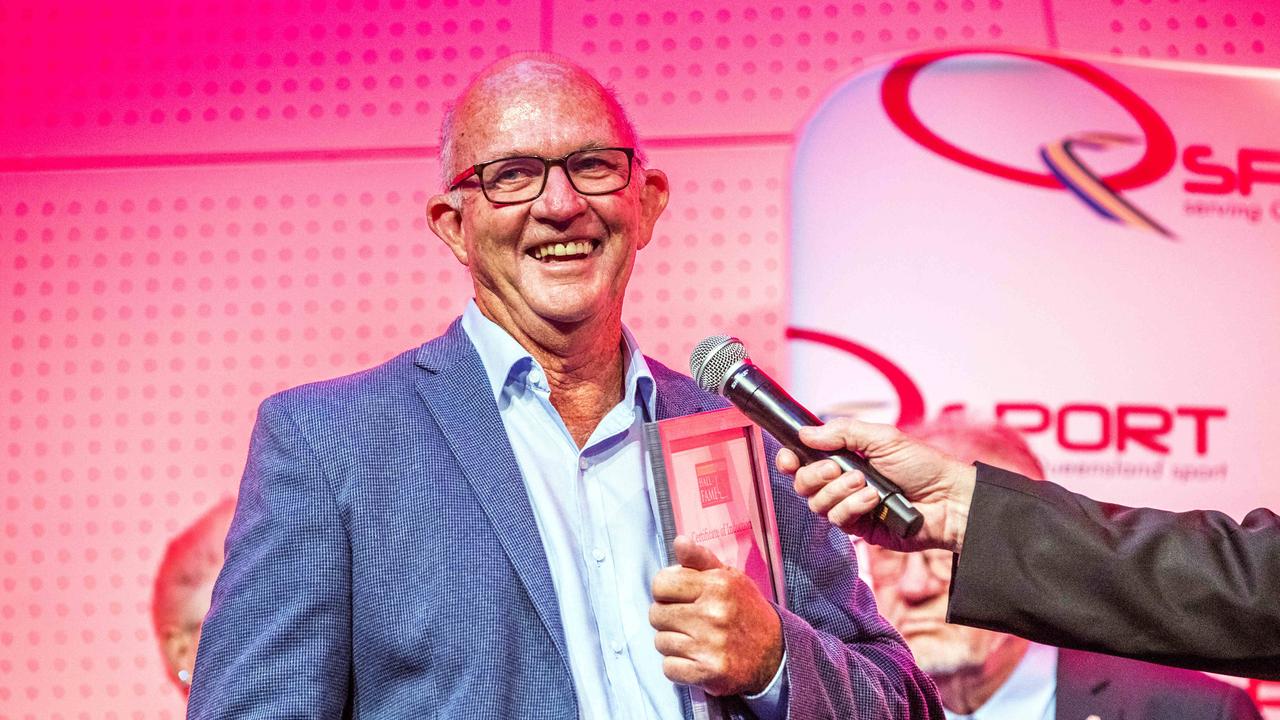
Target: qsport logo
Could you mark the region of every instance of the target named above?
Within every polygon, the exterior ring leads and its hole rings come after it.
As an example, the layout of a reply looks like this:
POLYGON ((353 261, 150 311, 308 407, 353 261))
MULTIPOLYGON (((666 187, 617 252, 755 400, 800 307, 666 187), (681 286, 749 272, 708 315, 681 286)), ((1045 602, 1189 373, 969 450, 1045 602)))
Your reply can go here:
POLYGON ((1173 234, 1122 196, 1122 191, 1145 186, 1165 176, 1175 164, 1177 153, 1173 132, 1153 107, 1129 88, 1097 68, 1077 59, 1009 49, 961 48, 918 53, 901 58, 888 70, 881 87, 881 100, 887 115, 900 130, 920 145, 947 159, 987 174, 1036 187, 1068 190, 1086 205, 1105 219, 1169 237, 1173 234), (1144 153, 1131 167, 1107 176, 1096 175, 1080 158, 1078 149, 1103 151, 1121 145, 1138 143, 1138 138, 1112 132, 1082 132, 1044 142, 1038 151, 1047 171, 1041 172, 1015 167, 975 154, 948 141, 926 126, 912 108, 909 98, 912 83, 927 66, 944 59, 967 54, 997 54, 1014 56, 1048 64, 1085 81, 1112 99, 1132 117, 1143 133, 1144 153))
MULTIPOLYGON (((1025 399, 992 401, 988 412, 992 420, 1031 436, 1039 436, 1063 451, 1071 453, 1126 452, 1141 449, 1159 457, 1175 452, 1200 458, 1210 454, 1211 437, 1228 416, 1227 407, 1184 404, 1071 402, 1053 403, 1025 399)), ((830 332, 793 326, 786 329, 785 336, 791 342, 811 343, 841 352, 870 367, 887 381, 896 397, 898 416, 892 423, 903 428, 926 421, 926 403, 922 390, 913 378, 893 360, 865 345, 830 332)), ((948 403, 939 408, 938 416, 968 412, 964 403, 948 403)), ((879 402, 846 402, 836 414, 858 414, 846 412, 850 406, 878 406, 879 402)))

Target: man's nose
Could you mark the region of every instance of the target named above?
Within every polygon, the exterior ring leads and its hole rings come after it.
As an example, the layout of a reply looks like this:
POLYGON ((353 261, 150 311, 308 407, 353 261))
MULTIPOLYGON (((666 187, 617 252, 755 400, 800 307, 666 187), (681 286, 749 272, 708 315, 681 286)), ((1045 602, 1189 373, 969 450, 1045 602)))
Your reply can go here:
POLYGON ((910 553, 905 558, 901 576, 898 583, 899 592, 903 599, 909 602, 920 602, 937 596, 947 591, 947 583, 936 576, 930 569, 927 561, 922 553, 910 553))
POLYGON ((532 212, 536 218, 554 221, 563 221, 571 219, 582 213, 587 208, 587 201, 572 185, 564 168, 557 166, 549 168, 545 186, 542 193, 534 202, 532 212))

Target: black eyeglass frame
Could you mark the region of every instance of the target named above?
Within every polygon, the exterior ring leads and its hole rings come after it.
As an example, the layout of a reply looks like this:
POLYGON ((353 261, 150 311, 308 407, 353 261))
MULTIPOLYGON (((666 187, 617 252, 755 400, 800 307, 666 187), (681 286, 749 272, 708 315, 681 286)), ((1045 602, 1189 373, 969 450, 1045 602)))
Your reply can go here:
POLYGON ((482 193, 489 202, 500 205, 514 205, 536 200, 544 191, 552 167, 559 166, 565 173, 567 179, 576 192, 585 196, 597 196, 610 194, 621 190, 630 184, 636 149, 627 147, 591 147, 574 151, 558 158, 546 158, 530 155, 508 156, 473 165, 454 177, 448 188, 449 192, 458 189, 461 184, 472 177, 477 178, 482 193), (483 169, 496 163, 517 159, 537 160, 543 163, 544 168, 538 190, 530 198, 515 201, 503 200, 495 200, 489 196, 482 179, 483 169), (605 191, 584 191, 577 186, 567 165, 569 159, 579 154, 603 151, 621 151, 627 156, 627 172, 625 182, 617 188, 605 191))

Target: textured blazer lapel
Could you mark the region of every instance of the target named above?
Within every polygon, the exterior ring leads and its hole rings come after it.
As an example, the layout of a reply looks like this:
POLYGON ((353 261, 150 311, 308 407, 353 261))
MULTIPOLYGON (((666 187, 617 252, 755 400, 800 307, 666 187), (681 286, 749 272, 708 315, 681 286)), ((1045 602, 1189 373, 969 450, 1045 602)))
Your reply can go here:
POLYGON ((654 379, 656 392, 655 405, 655 419, 660 420, 692 414, 705 411, 719 409, 729 404, 724 399, 701 391, 691 379, 666 367, 652 358, 646 357, 646 362, 654 379))
POLYGON ((418 392, 440 427, 462 470, 563 659, 567 662, 564 634, 553 584, 537 524, 522 478, 479 356, 459 322, 455 321, 444 335, 423 346, 415 356, 415 363, 424 370, 417 382, 418 392))
POLYGON ((1058 653, 1056 700, 1056 720, 1087 720, 1093 716, 1098 720, 1124 720, 1121 693, 1116 692, 1113 686, 1114 680, 1101 671, 1090 660, 1090 654, 1061 649, 1058 653))

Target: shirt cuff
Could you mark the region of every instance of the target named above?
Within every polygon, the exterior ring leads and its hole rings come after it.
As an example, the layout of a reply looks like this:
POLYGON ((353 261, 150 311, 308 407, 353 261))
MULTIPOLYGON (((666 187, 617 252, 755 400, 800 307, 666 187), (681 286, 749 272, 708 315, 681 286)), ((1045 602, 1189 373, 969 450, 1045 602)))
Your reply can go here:
POLYGON ((784 720, 787 715, 786 709, 787 705, 786 653, 785 649, 776 673, 766 688, 756 695, 742 695, 750 710, 761 720, 784 720))

